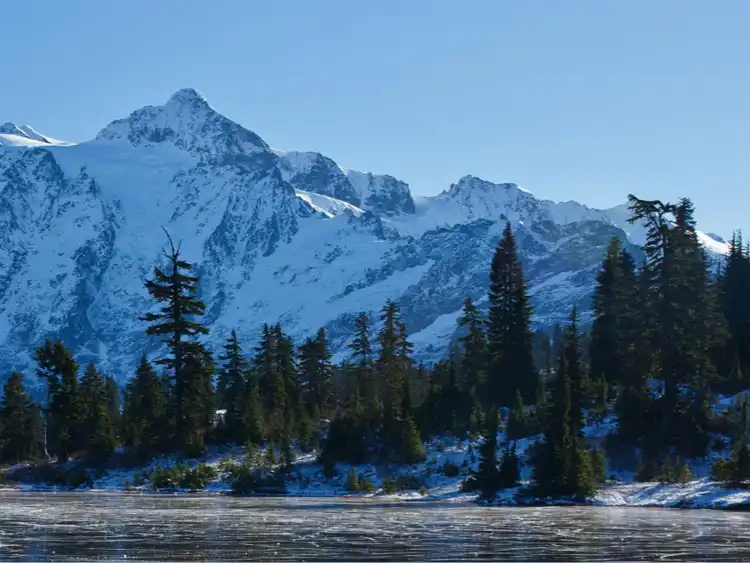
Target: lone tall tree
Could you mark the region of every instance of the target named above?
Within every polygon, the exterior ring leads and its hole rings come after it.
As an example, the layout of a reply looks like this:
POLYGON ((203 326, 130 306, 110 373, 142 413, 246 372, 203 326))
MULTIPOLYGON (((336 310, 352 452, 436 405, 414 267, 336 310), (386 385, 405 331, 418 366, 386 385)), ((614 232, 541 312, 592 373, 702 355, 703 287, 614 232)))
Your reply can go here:
POLYGON ((166 367, 174 383, 174 395, 175 429, 178 448, 185 446, 188 439, 185 427, 186 380, 185 368, 188 357, 196 358, 195 337, 207 333, 208 329, 197 321, 205 312, 205 303, 196 297, 199 278, 191 274, 194 266, 181 258, 179 244, 176 248, 169 234, 165 229, 170 247, 163 252, 168 266, 164 269, 155 266, 152 279, 145 281, 146 289, 155 300, 162 305, 158 313, 150 312, 140 319, 150 324, 146 330, 147 335, 161 337, 163 342, 167 344, 170 352, 166 357, 158 359, 155 363, 166 367))
POLYGON ((521 263, 518 257, 515 240, 509 223, 507 223, 500 242, 493 257, 491 266, 489 298, 490 306, 487 338, 490 365, 488 379, 488 391, 492 401, 503 406, 511 406, 515 397, 516 389, 520 391, 525 402, 530 405, 534 400, 537 376, 533 360, 533 334, 530 329, 531 310, 521 263))

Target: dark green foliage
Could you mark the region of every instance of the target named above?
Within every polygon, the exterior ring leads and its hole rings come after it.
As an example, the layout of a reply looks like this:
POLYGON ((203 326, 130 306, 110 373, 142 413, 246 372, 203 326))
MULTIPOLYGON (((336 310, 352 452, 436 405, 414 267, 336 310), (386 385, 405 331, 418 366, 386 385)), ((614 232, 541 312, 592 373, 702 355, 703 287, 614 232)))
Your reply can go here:
POLYGON ((516 391, 516 401, 515 405, 509 414, 506 432, 508 440, 514 440, 526 437, 531 429, 526 413, 526 409, 521 396, 520 391, 516 391))
POLYGON ((36 350, 37 376, 48 383, 47 406, 46 411, 48 446, 60 462, 67 461, 73 452, 85 449, 84 434, 82 424, 84 412, 78 385, 78 366, 71 354, 59 340, 48 340, 36 350))
POLYGON ((495 497, 497 490, 503 486, 498 465, 497 450, 498 413, 496 408, 491 408, 486 417, 487 424, 482 444, 479 450, 479 464, 476 472, 464 483, 464 491, 478 491, 482 499, 491 500, 495 497))
MULTIPOLYGON (((220 359, 222 364, 219 370, 216 392, 219 408, 226 410, 222 431, 224 440, 241 443, 250 438, 246 423, 248 407, 245 403, 248 399, 247 378, 249 364, 244 355, 235 330, 233 330, 224 345, 224 352, 220 359)), ((248 408, 254 408, 254 404, 248 408)))
POLYGON ((489 299, 490 307, 487 336, 487 343, 489 356, 488 387, 488 395, 493 403, 503 406, 512 406, 516 390, 520 391, 525 403, 530 405, 534 401, 537 373, 534 366, 532 353, 533 335, 530 329, 531 305, 530 307, 522 266, 518 256, 514 237, 509 222, 504 231, 491 263, 489 299))
POLYGON ((461 364, 464 375, 463 381, 465 390, 476 400, 480 398, 486 382, 487 358, 487 345, 484 330, 485 321, 468 296, 464 303, 462 314, 459 320, 459 326, 465 332, 459 339, 463 352, 461 364))
POLYGON ((606 482, 606 458, 604 452, 598 448, 591 451, 591 461, 592 473, 594 481, 599 484, 606 482))
POLYGON ((447 477, 456 477, 460 474, 460 470, 459 466, 454 463, 450 462, 446 462, 443 466, 441 470, 442 474, 447 477))
POLYGON ((245 465, 241 465, 232 469, 230 473, 230 479, 233 495, 240 495, 265 494, 278 495, 286 494, 286 484, 284 474, 280 472, 268 472, 245 465))
POLYGON ((571 314, 569 323, 564 332, 564 337, 559 356, 556 381, 543 421, 544 439, 536 446, 533 458, 534 472, 534 492, 541 496, 585 498, 593 493, 596 485, 591 457, 581 436, 583 417, 582 409, 585 374, 582 363, 580 337, 575 307, 571 314))
POLYGON ((306 415, 315 419, 329 416, 333 407, 333 380, 334 370, 331 360, 331 355, 325 331, 321 327, 314 338, 308 338, 298 350, 299 378, 303 400, 307 410, 306 415))
POLYGON ((123 415, 124 436, 126 445, 135 447, 141 459, 147 459, 165 450, 170 436, 170 425, 168 421, 168 400, 165 381, 157 375, 152 366, 144 356, 142 356, 134 378, 128 383, 125 393, 125 403, 123 415))
POLYGON ((353 467, 347 475, 347 477, 344 486, 345 490, 351 493, 355 493, 359 491, 359 479, 356 472, 353 467))
POLYGON ((217 477, 215 469, 207 464, 199 464, 193 467, 185 465, 176 465, 168 468, 156 467, 152 472, 150 476, 150 481, 154 489, 160 489, 179 488, 193 490, 197 490, 204 489, 209 482, 217 477))
POLYGON ((511 488, 517 486, 520 480, 520 462, 515 450, 515 443, 513 445, 507 448, 503 454, 500 465, 499 474, 499 488, 511 488))
POLYGON ((731 458, 727 460, 719 460, 712 465, 712 474, 714 479, 724 482, 728 485, 734 487, 739 487, 744 486, 746 480, 750 479, 750 449, 748 446, 748 404, 747 395, 743 394, 739 400, 738 408, 740 416, 738 427, 733 443, 733 452, 731 458))
POLYGON ((105 377, 98 372, 96 367, 93 363, 88 365, 80 383, 80 395, 82 414, 82 433, 86 446, 87 451, 91 459, 95 461, 101 461, 113 452, 116 446, 115 429, 110 418, 110 395, 108 395, 107 385, 105 377))
POLYGON ((0 461, 15 463, 38 456, 41 452, 41 435, 42 427, 41 414, 38 405, 32 403, 23 386, 23 379, 20 373, 14 372, 5 384, 2 402, 0 406, 0 461))
POLYGON ((167 233, 170 247, 162 254, 168 263, 165 270, 155 266, 152 279, 146 281, 145 286, 152 298, 161 305, 159 311, 146 313, 141 319, 149 324, 145 334, 158 337, 168 346, 169 354, 165 357, 157 359, 155 363, 166 368, 173 386, 171 412, 174 418, 174 447, 184 450, 190 455, 201 451, 203 447, 203 438, 209 418, 206 410, 212 399, 208 393, 212 366, 205 351, 196 338, 209 332, 198 320, 205 314, 205 303, 197 298, 199 277, 191 275, 194 266, 181 258, 180 247, 176 248, 167 233))

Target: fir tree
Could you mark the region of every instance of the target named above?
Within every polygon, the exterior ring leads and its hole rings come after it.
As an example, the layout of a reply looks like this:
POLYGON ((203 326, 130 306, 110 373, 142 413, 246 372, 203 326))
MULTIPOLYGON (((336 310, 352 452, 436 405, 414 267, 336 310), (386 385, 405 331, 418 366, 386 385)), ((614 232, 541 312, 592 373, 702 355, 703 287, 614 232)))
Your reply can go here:
POLYGON ((154 362, 167 368, 174 384, 174 401, 173 408, 175 419, 176 446, 180 448, 189 447, 199 447, 194 434, 195 428, 189 428, 186 416, 194 419, 202 413, 196 415, 186 411, 186 406, 204 402, 206 398, 190 396, 191 392, 204 393, 203 386, 197 381, 204 377, 196 374, 203 370, 196 365, 202 352, 194 338, 208 333, 208 329, 197 320, 205 314, 205 303, 197 298, 199 278, 191 274, 194 265, 182 259, 179 246, 175 247, 169 234, 165 230, 169 243, 169 249, 163 252, 168 267, 164 270, 155 266, 152 279, 146 281, 145 286, 151 297, 162 306, 157 313, 149 312, 140 319, 150 324, 145 332, 150 336, 160 337, 170 351, 169 356, 159 359, 154 362), (186 373, 186 364, 188 360, 192 361, 191 374, 186 373), (187 381, 187 377, 192 377, 192 381, 187 381))
POLYGON ((522 267, 517 253, 515 240, 508 222, 493 258, 490 273, 490 287, 489 296, 490 308, 487 337, 490 367, 488 377, 488 393, 492 401, 503 406, 511 406, 516 389, 520 390, 526 404, 533 402, 537 376, 532 356, 533 335, 530 329, 530 321, 531 311, 522 267))
POLYGON ((13 372, 5 385, 2 402, 0 406, 0 445, 2 445, 0 460, 11 463, 18 463, 23 460, 28 460, 40 453, 40 436, 41 424, 39 407, 33 404, 24 389, 22 375, 17 372, 13 372))
POLYGON ((316 418, 329 415, 333 407, 333 376, 334 370, 331 361, 331 355, 325 331, 321 327, 314 338, 307 338, 298 351, 299 376, 302 390, 304 394, 309 416, 316 418))
POLYGON ((246 380, 249 364, 243 353, 235 330, 233 330, 224 345, 224 353, 220 358, 223 364, 220 368, 217 387, 217 393, 220 407, 226 410, 224 421, 225 431, 227 440, 242 444, 249 438, 246 426, 246 407, 245 402, 247 398, 246 380))
POLYGON ((106 382, 104 376, 100 374, 94 364, 90 362, 80 382, 80 390, 82 413, 82 431, 89 455, 94 461, 101 461, 114 451, 116 445, 114 429, 110 419, 106 382))
POLYGON ((126 444, 135 448, 143 459, 149 458, 160 452, 165 445, 169 436, 168 413, 168 400, 164 380, 158 376, 153 367, 144 356, 142 356, 134 378, 127 385, 125 394, 124 423, 126 444))
POLYGON ((471 298, 467 297, 464 303, 462 314, 459 320, 459 325, 464 333, 459 339, 463 349, 463 353, 461 361, 466 389, 472 397, 477 398, 481 396, 480 391, 485 382, 486 366, 486 340, 484 330, 484 321, 479 312, 474 305, 471 298))
POLYGON ((604 380, 613 385, 621 382, 623 378, 621 374, 623 349, 622 348, 624 341, 620 325, 626 303, 623 294, 628 289, 622 284, 632 282, 621 267, 622 249, 619 239, 615 237, 611 240, 597 278, 597 284, 595 290, 593 308, 594 319, 592 327, 589 354, 591 365, 591 378, 595 381, 604 380))
POLYGON ((48 383, 48 398, 46 420, 48 442, 56 455, 59 462, 66 462, 71 454, 84 446, 81 424, 82 415, 81 400, 77 380, 78 366, 71 354, 59 340, 47 340, 35 353, 38 377, 48 383))
POLYGON ((477 472, 468 479, 466 486, 467 490, 478 490, 481 498, 488 500, 493 500, 497 491, 502 485, 498 464, 497 453, 497 434, 499 422, 497 409, 492 406, 485 417, 486 423, 486 428, 482 444, 479 450, 479 463, 477 472))
POLYGON ((508 419, 507 430, 507 436, 509 440, 513 440, 525 437, 526 434, 529 428, 528 421, 526 414, 526 409, 519 390, 516 394, 516 404, 510 412, 508 419))
POLYGON ((507 447, 503 454, 499 471, 499 480, 500 488, 511 488, 517 486, 520 480, 520 463, 516 453, 515 442, 513 442, 512 446, 507 447))

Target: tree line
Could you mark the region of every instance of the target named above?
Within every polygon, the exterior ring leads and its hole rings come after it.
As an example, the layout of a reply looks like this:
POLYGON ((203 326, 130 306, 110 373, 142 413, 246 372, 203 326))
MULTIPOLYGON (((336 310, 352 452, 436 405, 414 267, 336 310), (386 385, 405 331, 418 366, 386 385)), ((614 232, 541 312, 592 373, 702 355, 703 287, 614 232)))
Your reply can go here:
POLYGON ((648 234, 638 259, 613 237, 599 268, 594 295, 592 324, 583 328, 575 306, 565 327, 533 331, 528 289, 514 234, 508 222, 492 258, 486 315, 467 297, 450 355, 433 365, 417 363, 398 304, 388 300, 375 320, 363 311, 353 320, 354 334, 345 360, 334 365, 324 328, 297 345, 279 324, 262 326, 260 342, 247 354, 233 330, 217 356, 205 347, 204 304, 198 297, 198 278, 171 239, 145 288, 159 308, 142 316, 146 333, 164 343, 161 355, 150 360, 144 355, 124 390, 90 364, 81 377, 73 356, 60 341, 48 340, 36 351, 37 375, 48 387, 43 409, 26 395, 20 373, 13 374, 6 385, 0 412, 0 458, 10 463, 48 453, 61 461, 80 455, 99 463, 121 446, 144 460, 169 452, 198 457, 208 444, 273 444, 281 455, 291 460, 293 443, 307 451, 317 450, 328 474, 339 460, 358 464, 372 459, 409 464, 425 458, 424 441, 439 434, 483 436, 478 468, 465 485, 491 498, 498 489, 517 485, 521 474, 516 441, 539 434, 543 437, 530 450, 533 493, 545 496, 587 496, 605 477, 604 451, 587 446, 586 426, 610 414, 617 423, 603 446, 611 463, 635 464, 643 479, 654 478, 676 459, 706 455, 718 435, 735 439, 734 455, 716 472, 738 483, 748 475, 746 418, 739 403, 727 416, 714 411, 717 394, 734 394, 750 386, 750 257, 739 233, 733 236, 727 257, 714 272, 696 231, 693 204, 686 198, 674 204, 630 198, 631 222, 644 224, 648 234))

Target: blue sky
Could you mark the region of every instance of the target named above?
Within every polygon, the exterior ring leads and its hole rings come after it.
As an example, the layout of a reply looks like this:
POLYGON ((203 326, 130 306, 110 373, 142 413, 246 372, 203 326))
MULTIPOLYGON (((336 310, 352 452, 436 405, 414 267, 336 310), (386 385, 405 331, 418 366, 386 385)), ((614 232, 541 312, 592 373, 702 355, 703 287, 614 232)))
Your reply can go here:
POLYGON ((320 151, 346 167, 391 174, 410 183, 415 194, 436 194, 467 173, 498 182, 511 180, 543 198, 578 201, 599 207, 623 203, 627 194, 670 200, 686 195, 695 201, 701 228, 728 236, 734 228, 750 229, 750 2, 743 0, 326 0, 231 1, 131 0, 124 2, 34 0, 2 3, 3 55, 0 60, 0 121, 27 123, 45 133, 63 139, 88 140, 110 121, 146 104, 162 104, 177 88, 194 87, 219 111, 258 133, 275 148, 320 151))

